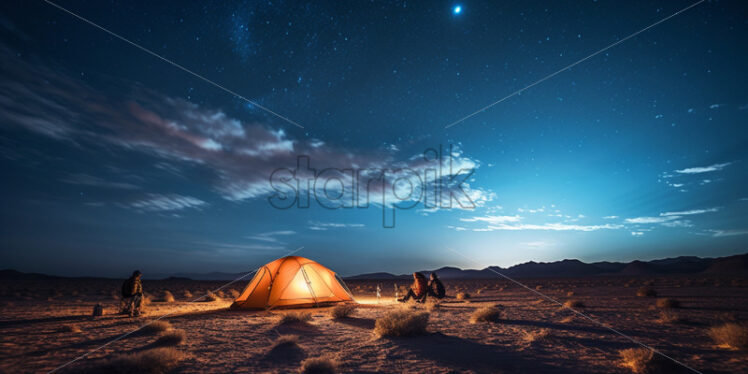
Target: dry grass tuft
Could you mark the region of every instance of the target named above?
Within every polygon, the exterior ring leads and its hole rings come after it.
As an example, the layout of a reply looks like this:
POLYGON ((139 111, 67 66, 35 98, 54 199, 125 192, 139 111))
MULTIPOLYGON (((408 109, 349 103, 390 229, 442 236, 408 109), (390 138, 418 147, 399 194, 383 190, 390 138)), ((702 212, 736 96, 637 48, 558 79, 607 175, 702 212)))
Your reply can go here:
POLYGON ((188 290, 185 290, 183 293, 183 297, 186 299, 190 299, 193 298, 193 294, 188 290))
POLYGON ((458 292, 456 295, 456 299, 459 300, 467 300, 471 298, 471 296, 469 293, 465 292, 458 292))
POLYGON ((321 356, 323 357, 308 358, 301 362, 300 373, 305 374, 335 374, 338 370, 338 362, 333 358, 329 356, 321 356))
POLYGON ((403 309, 391 311, 376 320, 375 324, 374 333, 380 337, 396 337, 418 335, 426 333, 426 328, 428 324, 429 312, 423 312, 403 309))
POLYGON ((275 350, 280 348, 284 348, 298 346, 299 336, 295 335, 285 334, 287 335, 280 335, 274 342, 271 350, 275 350))
POLYGON ((130 354, 123 355, 115 357, 104 365, 101 372, 108 372, 126 374, 146 373, 151 374, 162 374, 170 371, 177 367, 179 363, 184 357, 183 353, 171 347, 161 347, 130 354))
POLYGON ((59 329, 60 332, 81 333, 82 331, 79 326, 72 324, 68 324, 61 326, 59 329))
POLYGON ((566 294, 567 297, 570 297, 575 295, 575 292, 573 291, 568 291, 566 294))
POLYGON ((208 291, 200 300, 200 301, 205 302, 213 302, 218 300, 219 298, 220 297, 211 291, 208 291))
POLYGON ((736 323, 729 322, 722 325, 710 328, 709 333, 710 336, 719 347, 735 350, 745 349, 748 348, 748 329, 746 326, 736 323))
POLYGON ((569 316, 565 317, 558 322, 562 323, 569 323, 573 321, 574 321, 574 316, 569 316))
POLYGON ((535 342, 543 340, 545 338, 550 335, 550 331, 547 329, 539 329, 541 330, 529 331, 522 331, 522 339, 524 343, 531 344, 535 342))
POLYGON ((657 292, 653 289, 649 287, 640 287, 637 291, 636 295, 640 297, 655 297, 657 296, 657 292))
POLYGON ((175 301, 175 299, 173 295, 170 291, 166 290, 163 295, 162 301, 165 302, 170 303, 175 301))
POLYGON ((174 329, 176 330, 171 330, 167 331, 160 335, 160 336, 154 343, 155 345, 160 346, 174 346, 182 344, 186 340, 186 335, 184 330, 178 330, 174 329))
POLYGON ((658 323, 665 324, 678 323, 683 322, 683 320, 677 313, 670 311, 666 310, 661 312, 660 317, 657 321, 658 323))
POLYGON ((240 296, 240 292, 238 290, 234 289, 230 289, 229 292, 230 296, 235 299, 239 297, 240 296))
POLYGON ((661 298, 656 301, 656 306, 659 308, 668 309, 675 308, 679 308, 680 306, 680 302, 676 300, 667 298, 661 298))
POLYGON ((350 317, 357 309, 357 305, 353 304, 340 304, 333 307, 330 311, 330 316, 334 319, 342 319, 350 317))
POLYGON ((622 366, 631 369, 632 372, 639 374, 658 374, 679 373, 686 372, 685 368, 658 354, 654 354, 651 350, 643 348, 632 348, 619 351, 622 361, 622 366))
POLYGON ((499 322, 502 316, 502 311, 498 308, 494 306, 487 306, 475 310, 470 317, 470 323, 474 324, 480 322, 499 322))
POLYGON ((282 313, 277 325, 293 324, 296 323, 306 323, 312 319, 312 314, 309 312, 297 311, 292 312, 282 313))
POLYGON ((585 304, 582 302, 578 300, 567 300, 563 305, 564 307, 569 308, 581 308, 585 307, 585 304))
POLYGON ((141 329, 141 332, 148 334, 152 334, 161 333, 172 329, 171 324, 167 321, 160 320, 158 321, 150 322, 146 322, 141 329))

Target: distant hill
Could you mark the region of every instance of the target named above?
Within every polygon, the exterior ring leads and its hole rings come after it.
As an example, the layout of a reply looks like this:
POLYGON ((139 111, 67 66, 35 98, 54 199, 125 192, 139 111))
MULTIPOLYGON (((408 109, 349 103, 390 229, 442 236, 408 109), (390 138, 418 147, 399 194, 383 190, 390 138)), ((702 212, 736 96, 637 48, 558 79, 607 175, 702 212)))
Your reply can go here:
MULTIPOLYGON (((748 253, 718 258, 703 258, 691 256, 685 256, 648 261, 614 262, 603 262, 587 263, 574 259, 551 262, 529 262, 505 268, 492 266, 481 269, 462 269, 455 267, 443 267, 438 269, 420 271, 427 275, 435 271, 442 279, 488 279, 498 277, 498 273, 514 278, 573 277, 597 276, 602 275, 645 276, 675 274, 748 275, 748 253)), ((202 273, 153 274, 145 279, 230 281, 242 277, 249 282, 254 274, 239 273, 209 272, 211 273, 202 273)), ((0 270, 0 280, 47 280, 64 278, 36 273, 23 273, 13 269, 0 270)), ((408 274, 393 274, 385 272, 376 272, 345 277, 350 280, 409 280, 412 276, 408 274)))

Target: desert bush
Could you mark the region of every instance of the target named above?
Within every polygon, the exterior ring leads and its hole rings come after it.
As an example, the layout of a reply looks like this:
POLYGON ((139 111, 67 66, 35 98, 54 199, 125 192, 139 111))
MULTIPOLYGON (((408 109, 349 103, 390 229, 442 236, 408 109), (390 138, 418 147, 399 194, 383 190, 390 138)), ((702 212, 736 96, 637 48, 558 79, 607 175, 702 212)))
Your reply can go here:
POLYGON ((469 321, 473 324, 480 322, 497 322, 502 318, 502 313, 500 309, 494 306, 487 306, 480 308, 476 309, 471 315, 469 321))
POLYGON ((637 291, 636 295, 640 297, 655 297, 657 296, 657 292, 653 289, 649 287, 640 287, 637 291))
POLYGON ((164 290, 162 301, 165 302, 170 303, 175 301, 175 299, 173 295, 170 291, 166 290, 165 292, 164 290))
POLYGON ((306 323, 312 319, 312 314, 309 312, 297 311, 293 311, 295 312, 282 313, 277 325, 282 325, 296 323, 306 323))
POLYGON ((100 372, 105 372, 125 374, 147 373, 150 374, 162 374, 170 371, 177 367, 179 363, 184 357, 182 353, 174 348, 170 347, 162 347, 118 356, 106 363, 100 372))
POLYGON ((352 315, 355 311, 358 305, 352 304, 339 304, 334 307, 330 310, 330 314, 333 319, 340 319, 347 318, 352 315))
POLYGON ((558 322, 562 323, 569 323, 573 321, 574 320, 574 316, 569 316, 565 317, 558 322))
POLYGON ((160 346, 173 346, 181 344, 185 341, 186 335, 184 330, 179 330, 173 329, 175 330, 170 330, 163 332, 155 342, 154 344, 160 346))
POLYGON ((522 340, 526 343, 530 344, 534 342, 542 340, 550 334, 550 331, 547 329, 538 329, 540 330, 528 331, 522 331, 522 340))
POLYGON ((218 300, 219 298, 219 296, 211 291, 208 291, 200 300, 200 301, 205 302, 213 302, 218 300))
POLYGON ((564 307, 569 308, 581 308, 585 307, 585 304, 582 302, 578 300, 567 300, 563 305, 564 307))
POLYGON ((456 299, 459 300, 467 300, 471 298, 471 296, 469 293, 465 292, 458 292, 456 295, 456 299))
POLYGON ((426 329, 430 313, 403 309, 391 311, 376 320, 375 324, 374 333, 380 337, 396 337, 418 335, 426 333, 426 329))
POLYGON ((538 290, 544 289, 543 288, 543 286, 541 285, 536 285, 535 289, 538 290))
POLYGON ((62 332, 81 333, 82 331, 79 326, 72 324, 67 324, 60 327, 58 331, 62 332))
POLYGON ((172 329, 171 325, 168 321, 158 320, 159 321, 146 322, 141 329, 141 332, 148 334, 152 334, 161 333, 172 329))
POLYGON ((308 358, 301 362, 300 373, 305 374, 333 374, 337 372, 338 362, 333 358, 329 356, 321 356, 323 357, 308 358))
POLYGON ((573 291, 568 291, 566 294, 567 297, 570 297, 575 295, 575 292, 573 291))
POLYGON ((230 291, 229 289, 229 293, 231 297, 232 298, 236 299, 237 298, 240 296, 240 292, 239 291, 235 289, 231 289, 230 291))
POLYGON ((666 310, 661 312, 660 316, 657 322, 664 324, 673 323, 677 323, 682 322, 682 320, 680 316, 676 313, 671 311, 666 310))
POLYGON ((659 308, 667 309, 680 307, 680 302, 676 300, 667 298, 661 298, 656 301, 656 306, 659 308))
POLYGON ((279 335, 273 343, 271 350, 274 350, 280 348, 284 348, 298 345, 299 337, 298 335, 293 335, 287 334, 285 335, 279 335))
POLYGON ((193 298, 193 295, 189 290, 185 290, 183 293, 183 297, 187 299, 189 299, 193 298))
POLYGON ((652 350, 644 348, 630 348, 619 352, 622 362, 622 366, 629 368, 633 372, 639 374, 656 374, 681 373, 686 371, 685 368, 662 356, 653 352, 652 350))
POLYGON ((746 326, 736 323, 729 322, 722 325, 710 328, 709 334, 716 344, 722 347, 735 350, 748 348, 748 329, 746 326))

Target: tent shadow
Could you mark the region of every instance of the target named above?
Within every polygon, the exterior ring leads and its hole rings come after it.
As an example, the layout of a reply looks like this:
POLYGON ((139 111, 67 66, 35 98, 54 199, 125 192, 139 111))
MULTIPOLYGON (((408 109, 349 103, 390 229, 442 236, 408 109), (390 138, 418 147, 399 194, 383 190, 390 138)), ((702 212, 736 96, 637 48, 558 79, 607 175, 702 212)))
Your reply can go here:
POLYGON ((458 371, 495 372, 540 373, 585 373, 584 369, 577 367, 571 370, 545 364, 537 360, 514 351, 501 350, 500 346, 487 345, 454 336, 437 333, 432 333, 422 336, 390 339, 393 343, 414 353, 420 357, 437 362, 458 371))
POLYGON ((366 329, 370 330, 374 329, 375 325, 375 320, 370 318, 347 317, 349 318, 336 319, 335 321, 344 324, 354 327, 362 329, 366 329))

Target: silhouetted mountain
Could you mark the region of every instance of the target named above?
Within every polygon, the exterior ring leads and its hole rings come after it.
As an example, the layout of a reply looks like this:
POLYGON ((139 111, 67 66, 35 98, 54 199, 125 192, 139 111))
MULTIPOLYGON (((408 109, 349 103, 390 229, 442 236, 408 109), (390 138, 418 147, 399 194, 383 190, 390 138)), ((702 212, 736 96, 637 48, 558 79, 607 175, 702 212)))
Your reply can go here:
POLYGON ((737 255, 715 259, 713 263, 703 272, 713 274, 744 274, 748 273, 748 254, 743 254, 741 255, 737 255))

